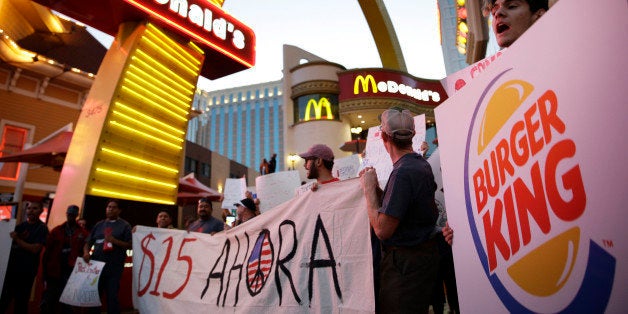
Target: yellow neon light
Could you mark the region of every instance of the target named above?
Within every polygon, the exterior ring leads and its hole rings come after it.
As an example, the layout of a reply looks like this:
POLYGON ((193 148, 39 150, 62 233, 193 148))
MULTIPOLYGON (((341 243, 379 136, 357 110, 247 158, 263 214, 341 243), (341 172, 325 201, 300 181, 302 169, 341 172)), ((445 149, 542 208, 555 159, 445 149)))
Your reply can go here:
MULTIPOLYGON (((172 87, 158 80, 153 76, 144 71, 140 68, 134 65, 130 65, 127 72, 127 75, 133 75, 134 77, 138 77, 145 81, 151 83, 147 85, 157 86, 155 87, 163 92, 161 93, 168 95, 168 98, 177 100, 182 99, 188 102, 185 108, 189 108, 189 103, 192 99, 192 94, 185 95, 172 87), (138 71, 140 73, 134 73, 138 71)), ((189 90, 185 90, 186 92, 189 90)))
POLYGON ((168 88, 174 91, 178 94, 183 98, 193 97, 193 90, 184 88, 182 86, 178 85, 168 77, 153 68, 147 63, 140 59, 133 57, 136 64, 132 64, 128 67, 131 69, 136 69, 145 75, 142 77, 152 77, 157 80, 165 82, 164 84, 173 84, 168 88))
POLYGON ((154 118, 144 114, 119 101, 115 102, 116 107, 120 107, 120 109, 131 112, 136 115, 152 122, 158 124, 162 127, 170 129, 172 131, 182 135, 186 133, 185 132, 170 125, 160 121, 154 118))
POLYGON ((150 94, 152 90, 145 88, 131 79, 127 77, 124 80, 124 87, 135 90, 140 90, 138 91, 144 92, 143 102, 149 101, 156 104, 160 104, 158 105, 163 108, 169 107, 173 110, 169 110, 173 112, 175 111, 182 115, 187 115, 189 111, 181 108, 169 102, 159 98, 155 99, 155 97, 150 94))
POLYGON ((137 134, 152 140, 163 144, 170 147, 175 148, 178 150, 182 150, 182 147, 164 140, 148 134, 144 132, 139 131, 125 125, 124 125, 112 120, 110 123, 113 126, 121 128, 131 133, 137 134))
POLYGON ((113 110, 113 114, 117 116, 121 117, 130 124, 136 124, 140 125, 145 128, 157 133, 175 140, 179 142, 183 142, 183 139, 175 136, 171 134, 158 129, 150 125, 135 119, 115 110, 113 110))
POLYGON ((174 189, 178 185, 163 182, 161 181, 150 179, 143 177, 131 175, 116 171, 102 168, 96 168, 96 171, 99 172, 116 176, 122 177, 130 180, 143 182, 166 187, 174 189))
POLYGON ((357 95, 359 92, 358 87, 360 86, 358 85, 361 81, 362 91, 364 92, 368 92, 368 84, 370 81, 373 92, 373 93, 377 93, 377 86, 374 77, 369 74, 364 77, 362 75, 358 75, 355 80, 354 83, 354 95, 357 95))
POLYGON ((186 61, 179 54, 174 51, 167 51, 168 46, 160 46, 156 43, 151 40, 148 36, 142 37, 143 42, 147 44, 148 47, 159 52, 163 56, 170 61, 176 64, 185 71, 192 76, 197 76, 197 67, 192 67, 187 63, 182 61, 186 61), (176 56, 172 54, 176 53, 176 56), (176 58, 177 55, 180 58, 176 58))
POLYGON ((95 193, 99 193, 104 194, 108 196, 113 196, 117 198, 149 202, 162 204, 173 205, 174 203, 173 201, 155 198, 147 197, 140 196, 135 194, 123 193, 105 189, 96 188, 92 188, 91 191, 95 193))
POLYGON ((126 86, 122 86, 122 90, 124 90, 132 94, 140 100, 143 100, 143 103, 151 105, 156 108, 160 109, 164 112, 169 114, 173 117, 181 121, 187 121, 187 117, 185 116, 178 115, 178 114, 150 100, 143 97, 143 95, 126 86))
POLYGON ((143 62, 150 63, 151 67, 155 69, 158 72, 162 73, 162 75, 172 81, 178 85, 180 85, 182 90, 186 90, 193 89, 194 85, 184 79, 177 73, 173 71, 169 68, 165 66, 160 62, 141 49, 137 48, 135 54, 132 58, 134 60, 142 60, 143 62))
POLYGON ((307 104, 304 116, 304 121, 310 121, 310 110, 312 106, 314 107, 315 119, 319 121, 322 117, 322 109, 325 108, 326 110, 326 119, 333 119, 332 109, 331 108, 331 104, 327 98, 321 97, 318 102, 314 99, 310 99, 307 104))
POLYGON ((204 55, 204 51, 202 49, 192 42, 190 42, 189 41, 188 46, 191 48, 195 51, 203 55, 204 55))
MULTIPOLYGON (((202 62, 196 58, 193 54, 182 48, 178 48, 181 46, 169 37, 165 35, 162 31, 152 24, 148 23, 147 25, 148 33, 158 41, 162 42, 163 47, 168 47, 176 51, 180 51, 181 54, 185 57, 185 61, 190 63, 193 68, 200 68, 202 62)), ((201 55, 205 55, 203 51, 195 45, 193 45, 197 47, 196 52, 201 55)))
POLYGON ((179 172, 178 169, 173 168, 162 165, 152 162, 148 161, 144 159, 140 158, 108 148, 102 147, 101 150, 106 153, 110 154, 126 159, 134 161, 134 162, 153 167, 153 168, 157 168, 159 170, 163 170, 176 174, 179 172))

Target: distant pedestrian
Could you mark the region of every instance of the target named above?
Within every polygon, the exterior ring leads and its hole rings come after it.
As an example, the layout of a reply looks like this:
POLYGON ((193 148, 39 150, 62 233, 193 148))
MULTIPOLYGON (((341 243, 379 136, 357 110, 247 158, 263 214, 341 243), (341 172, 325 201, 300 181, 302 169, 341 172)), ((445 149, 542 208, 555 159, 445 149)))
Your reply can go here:
POLYGON ((271 158, 269 162, 269 173, 275 173, 276 171, 277 162, 276 159, 277 154, 275 152, 271 157, 271 158))
POLYGON ((259 171, 261 175, 265 175, 269 173, 269 164, 266 158, 264 158, 261 163, 259 167, 259 171))

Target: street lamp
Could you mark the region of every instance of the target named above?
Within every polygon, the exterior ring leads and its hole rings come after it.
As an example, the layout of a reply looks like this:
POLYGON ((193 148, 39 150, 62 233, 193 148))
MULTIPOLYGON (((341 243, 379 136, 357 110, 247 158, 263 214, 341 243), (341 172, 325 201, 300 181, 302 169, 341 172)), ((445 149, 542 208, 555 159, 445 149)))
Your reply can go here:
POLYGON ((293 153, 288 156, 288 159, 291 163, 291 169, 288 170, 296 170, 295 166, 295 162, 297 161, 299 157, 298 155, 293 153))

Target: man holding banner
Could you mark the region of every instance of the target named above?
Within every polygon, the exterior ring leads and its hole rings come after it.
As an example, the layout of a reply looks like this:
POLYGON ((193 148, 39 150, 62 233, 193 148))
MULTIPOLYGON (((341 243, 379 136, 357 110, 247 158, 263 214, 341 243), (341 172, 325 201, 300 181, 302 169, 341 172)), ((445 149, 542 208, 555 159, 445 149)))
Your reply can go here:
POLYGON ((428 313, 430 298, 438 268, 438 250, 435 242, 431 237, 436 222, 437 214, 434 198, 436 184, 429 163, 413 150, 412 139, 415 134, 414 120, 410 111, 391 107, 380 116, 383 143, 394 165, 389 179, 383 192, 379 189, 377 175, 374 169, 370 167, 364 169, 361 176, 362 187, 365 195, 369 220, 377 237, 381 240, 384 253, 380 268, 380 286, 378 301, 378 310, 388 312, 428 313))
POLYGON ((304 166, 307 171, 307 179, 316 179, 317 181, 312 187, 313 192, 317 190, 319 184, 324 184, 339 181, 339 178, 334 177, 331 172, 334 164, 334 155, 332 150, 327 145, 321 144, 315 144, 309 148, 306 152, 300 154, 299 156, 305 160, 304 166))

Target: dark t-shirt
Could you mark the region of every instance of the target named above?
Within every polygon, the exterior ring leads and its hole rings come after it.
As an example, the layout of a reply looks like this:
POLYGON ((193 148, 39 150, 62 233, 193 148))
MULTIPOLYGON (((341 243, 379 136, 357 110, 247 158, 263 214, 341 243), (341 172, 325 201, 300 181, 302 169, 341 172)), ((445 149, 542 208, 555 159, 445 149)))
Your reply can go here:
MULTIPOLYGON (((19 238, 30 244, 40 244, 45 245, 48 234, 48 229, 46 225, 38 219, 35 223, 31 224, 27 222, 23 222, 15 227, 15 231, 19 238)), ((19 265, 20 268, 26 270, 31 270, 36 273, 39 263, 40 252, 36 253, 33 253, 18 246, 14 241, 11 248, 11 264, 19 265)))
POLYGON ((130 243, 132 240, 132 228, 128 222, 120 218, 113 220, 103 220, 97 223, 92 230, 87 240, 88 245, 94 245, 94 250, 91 258, 94 260, 106 262, 111 268, 122 272, 126 256, 126 249, 113 244, 113 250, 107 252, 103 251, 103 246, 105 234, 109 233, 114 237, 119 240, 130 243))
POLYGON ((434 227, 438 214, 434 198, 436 187, 431 167, 425 159, 416 153, 408 153, 400 158, 393 166, 393 170, 385 187, 382 205, 379 212, 398 218, 400 222, 394 234, 389 239, 382 241, 385 246, 412 246, 417 245, 429 239, 434 227))
POLYGON ((203 220, 199 219, 195 221, 189 226, 188 230, 190 231, 199 232, 203 233, 210 234, 214 232, 219 232, 224 230, 224 223, 213 217, 211 217, 207 220, 203 220))

